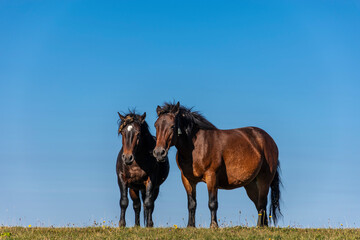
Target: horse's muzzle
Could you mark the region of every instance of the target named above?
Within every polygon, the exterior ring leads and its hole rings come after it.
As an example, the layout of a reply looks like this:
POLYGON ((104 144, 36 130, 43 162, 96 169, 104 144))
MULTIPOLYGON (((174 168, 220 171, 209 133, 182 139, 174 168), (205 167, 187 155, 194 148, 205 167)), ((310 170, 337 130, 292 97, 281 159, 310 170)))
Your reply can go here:
POLYGON ((167 151, 162 147, 158 147, 153 150, 153 156, 156 158, 157 162, 164 162, 166 161, 167 151))
POLYGON ((133 163, 134 159, 134 158, 133 154, 127 155, 123 154, 122 156, 122 160, 124 161, 126 165, 131 165, 133 163))

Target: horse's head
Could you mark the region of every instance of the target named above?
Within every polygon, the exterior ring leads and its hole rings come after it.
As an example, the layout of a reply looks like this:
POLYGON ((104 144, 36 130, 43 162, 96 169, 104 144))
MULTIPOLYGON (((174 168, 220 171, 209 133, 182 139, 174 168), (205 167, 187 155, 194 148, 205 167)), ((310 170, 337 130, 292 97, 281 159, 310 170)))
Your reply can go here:
POLYGON ((171 109, 167 109, 166 111, 159 106, 158 105, 156 110, 158 117, 157 121, 155 122, 156 134, 156 145, 153 151, 154 156, 159 163, 165 161, 168 151, 170 147, 175 145, 177 140, 178 132, 177 134, 178 128, 178 115, 180 108, 179 102, 175 105, 173 105, 171 109))
POLYGON ((131 165, 134 160, 134 155, 140 141, 141 131, 141 126, 144 122, 145 121, 146 113, 145 112, 142 116, 132 113, 125 115, 127 116, 122 116, 119 112, 120 122, 118 132, 119 136, 121 133, 122 137, 122 142, 123 150, 122 159, 127 165, 131 165))

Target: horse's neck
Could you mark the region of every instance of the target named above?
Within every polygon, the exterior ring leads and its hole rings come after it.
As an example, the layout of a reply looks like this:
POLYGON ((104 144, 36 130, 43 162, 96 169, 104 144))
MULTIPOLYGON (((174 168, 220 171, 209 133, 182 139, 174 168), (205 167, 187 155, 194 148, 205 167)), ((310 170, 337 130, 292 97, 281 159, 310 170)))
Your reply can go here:
POLYGON ((189 138, 188 136, 184 135, 179 135, 178 138, 177 142, 175 145, 180 155, 186 158, 191 158, 193 149, 194 149, 194 139, 193 137, 189 138))

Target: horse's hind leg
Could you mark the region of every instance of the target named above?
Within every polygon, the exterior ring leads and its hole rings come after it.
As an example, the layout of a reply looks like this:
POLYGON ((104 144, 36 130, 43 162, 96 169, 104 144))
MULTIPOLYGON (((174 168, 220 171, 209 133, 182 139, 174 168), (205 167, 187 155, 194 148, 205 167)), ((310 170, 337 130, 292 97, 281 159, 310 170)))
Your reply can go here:
POLYGON ((139 195, 139 191, 138 190, 130 189, 129 191, 131 199, 132 199, 133 203, 133 207, 135 214, 135 226, 140 226, 140 218, 141 204, 139 195))
POLYGON ((268 226, 268 219, 266 210, 267 204, 267 197, 269 189, 269 187, 267 186, 261 186, 263 187, 259 187, 259 195, 257 208, 258 212, 258 221, 257 225, 260 226, 268 226))
POLYGON ((218 189, 217 188, 217 183, 216 174, 212 172, 206 175, 206 182, 208 190, 209 197, 208 206, 210 210, 211 214, 211 221, 210 228, 216 228, 218 227, 217 218, 218 201, 217 196, 218 189))
POLYGON ((269 188, 265 186, 259 187, 257 183, 256 179, 247 185, 245 187, 247 194, 249 197, 254 203, 257 209, 258 213, 258 217, 257 226, 261 227, 266 226, 268 226, 268 220, 266 211, 267 201, 267 196, 269 189, 269 188))

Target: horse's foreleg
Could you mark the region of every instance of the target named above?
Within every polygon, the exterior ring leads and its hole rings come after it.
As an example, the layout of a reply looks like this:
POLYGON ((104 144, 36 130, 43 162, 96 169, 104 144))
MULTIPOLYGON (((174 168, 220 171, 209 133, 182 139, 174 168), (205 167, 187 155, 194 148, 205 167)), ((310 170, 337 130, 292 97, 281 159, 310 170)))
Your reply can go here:
POLYGON ((153 227, 152 212, 153 214, 154 206, 154 202, 157 197, 159 192, 159 188, 154 188, 153 184, 150 179, 147 181, 146 188, 146 196, 144 202, 144 206, 146 213, 146 227, 153 227))
POLYGON ((119 223, 119 227, 124 227, 126 226, 125 215, 126 210, 128 205, 128 198, 127 193, 128 189, 125 183, 120 180, 120 178, 118 178, 118 182, 120 189, 120 205, 121 211, 119 223))
POLYGON ((211 214, 211 221, 210 228, 216 228, 218 227, 217 218, 218 200, 217 202, 217 192, 218 192, 216 175, 215 173, 211 173, 206 176, 206 182, 208 190, 209 200, 208 204, 211 214))
POLYGON ((188 201, 188 223, 187 227, 195 227, 195 215, 197 203, 196 202, 196 183, 190 183, 188 179, 182 174, 182 181, 184 186, 187 193, 188 201))
POLYGON ((158 196, 159 192, 159 187, 157 187, 153 189, 153 193, 151 198, 152 204, 152 208, 149 209, 148 220, 151 224, 150 227, 154 226, 153 225, 152 215, 154 210, 155 205, 155 201, 158 196))
POLYGON ((129 191, 131 199, 132 199, 133 203, 133 207, 135 214, 135 226, 140 226, 140 218, 141 204, 139 195, 139 191, 138 190, 130 189, 129 191))
MULTIPOLYGON (((144 203, 144 210, 143 209, 144 213, 144 224, 146 227, 148 213, 146 208, 145 205, 144 203)), ((145 203, 146 193, 146 189, 142 189, 141 192, 141 196, 142 202, 145 203)))

